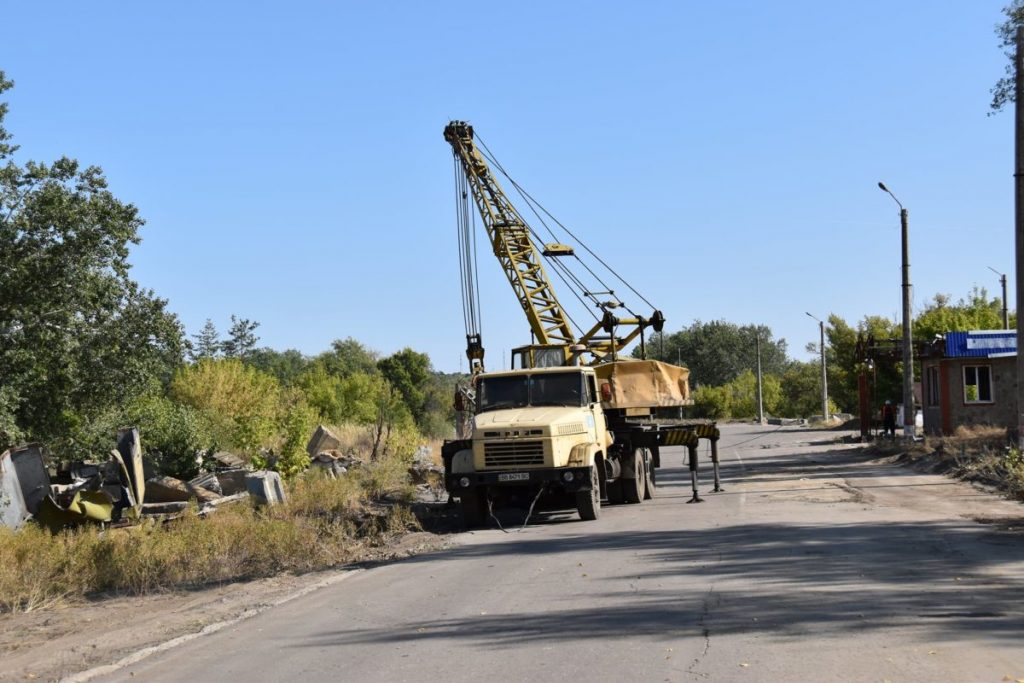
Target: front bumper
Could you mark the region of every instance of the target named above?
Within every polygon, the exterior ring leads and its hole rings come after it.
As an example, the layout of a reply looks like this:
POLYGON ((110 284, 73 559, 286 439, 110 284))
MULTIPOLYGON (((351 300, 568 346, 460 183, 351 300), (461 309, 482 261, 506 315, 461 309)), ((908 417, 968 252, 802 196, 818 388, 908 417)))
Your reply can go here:
POLYGON ((463 473, 446 473, 445 480, 446 489, 453 495, 482 486, 491 487, 538 487, 544 484, 553 484, 567 493, 591 490, 590 467, 568 467, 566 468, 548 468, 524 470, 503 470, 463 473), (571 480, 567 480, 566 474, 572 474, 571 480))

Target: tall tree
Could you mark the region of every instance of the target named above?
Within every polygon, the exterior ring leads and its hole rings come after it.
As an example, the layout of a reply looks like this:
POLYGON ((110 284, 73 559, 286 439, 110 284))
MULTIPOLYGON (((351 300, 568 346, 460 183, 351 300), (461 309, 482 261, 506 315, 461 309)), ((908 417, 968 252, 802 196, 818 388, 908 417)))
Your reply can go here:
POLYGON ((998 298, 989 299, 987 289, 974 287, 966 299, 962 298, 955 304, 950 303, 951 296, 936 293, 933 299, 913 321, 914 339, 919 340, 928 340, 947 332, 978 330, 993 330, 1002 328, 1002 301, 998 298))
POLYGON ((194 341, 190 346, 190 356, 193 361, 216 358, 221 355, 223 344, 215 325, 212 320, 207 318, 201 331, 197 334, 191 335, 194 341))
POLYGON ((426 415, 426 402, 430 393, 429 389, 433 376, 429 357, 410 348, 406 348, 378 362, 378 367, 381 373, 401 396, 417 425, 423 426, 426 415))
POLYGON ((1005 75, 997 81, 991 90, 992 96, 991 106, 992 114, 1002 110, 1004 106, 1015 101, 1015 87, 1014 83, 1015 73, 1015 38, 1018 27, 1024 25, 1024 0, 1015 0, 1002 9, 1006 17, 1005 21, 996 27, 996 32, 1008 61, 1005 70, 1005 75))
MULTIPOLYGON (((15 159, 17 149, 3 124, 8 109, 5 102, 0 105, 0 264, 0 372, 4 394, 0 403, 0 424, 13 424, 25 437, 46 440, 56 447, 72 444, 76 429, 108 406, 125 400, 169 378, 183 353, 183 331, 176 317, 166 310, 166 302, 129 279, 129 246, 141 242, 138 233, 143 223, 135 207, 119 200, 109 191, 101 170, 64 157, 50 164, 30 161, 20 164, 15 159)), ((14 85, 0 71, 0 94, 14 85)))
POLYGON ((373 374, 377 372, 377 366, 378 358, 377 354, 355 339, 349 338, 336 340, 331 345, 331 350, 317 356, 316 361, 323 363, 328 373, 344 377, 357 373, 373 374))
POLYGON ((254 350, 259 339, 255 332, 260 323, 246 319, 239 318, 231 314, 231 326, 228 333, 228 339, 224 341, 222 347, 225 357, 244 359, 254 350))

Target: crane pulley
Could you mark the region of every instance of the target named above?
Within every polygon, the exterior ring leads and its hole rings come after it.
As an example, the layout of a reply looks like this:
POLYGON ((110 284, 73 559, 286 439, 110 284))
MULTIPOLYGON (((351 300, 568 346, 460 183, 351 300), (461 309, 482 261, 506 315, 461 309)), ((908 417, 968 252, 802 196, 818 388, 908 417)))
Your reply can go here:
POLYGON ((508 198, 491 169, 488 159, 509 181, 548 230, 554 234, 542 213, 559 226, 604 268, 638 296, 640 295, 507 175, 482 143, 477 147, 472 126, 463 121, 451 121, 444 129, 444 138, 452 146, 455 163, 456 191, 464 313, 467 339, 467 356, 474 374, 483 371, 484 350, 481 339, 474 215, 479 214, 491 246, 529 322, 535 343, 512 351, 522 367, 564 365, 577 361, 592 364, 614 359, 620 351, 638 337, 643 341, 643 331, 647 326, 661 332, 665 318, 657 309, 647 318, 634 314, 596 272, 582 260, 574 247, 556 240, 537 248, 538 236, 508 198), (593 325, 581 335, 576 332, 578 328, 555 294, 545 266, 545 260, 595 319, 593 325), (565 262, 574 258, 589 275, 580 277, 565 262), (630 314, 621 318, 613 312, 620 307, 630 314), (598 286, 587 286, 583 278, 589 276, 598 286), (475 214, 470 207, 470 199, 476 208, 475 214))

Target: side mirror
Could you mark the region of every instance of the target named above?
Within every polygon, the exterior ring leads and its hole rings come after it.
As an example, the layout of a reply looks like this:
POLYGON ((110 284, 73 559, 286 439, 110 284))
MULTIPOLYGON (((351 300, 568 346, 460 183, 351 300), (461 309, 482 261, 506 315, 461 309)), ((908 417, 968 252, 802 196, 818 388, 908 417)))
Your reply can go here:
POLYGON ((605 402, 611 401, 612 397, 612 392, 610 383, 605 382, 600 385, 601 400, 605 402))
POLYGON ((454 409, 460 412, 466 410, 465 400, 465 396, 461 391, 457 391, 454 397, 454 409))

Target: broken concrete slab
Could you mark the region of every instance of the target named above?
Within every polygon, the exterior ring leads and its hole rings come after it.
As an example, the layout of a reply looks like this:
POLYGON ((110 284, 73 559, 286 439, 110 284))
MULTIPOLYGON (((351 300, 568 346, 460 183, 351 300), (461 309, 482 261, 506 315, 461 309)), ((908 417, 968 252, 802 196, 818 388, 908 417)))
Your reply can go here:
POLYGON ((321 471, 328 477, 334 479, 346 473, 348 469, 342 462, 341 458, 329 452, 321 452, 311 459, 310 467, 321 471))
POLYGON ((239 469, 245 469, 250 468, 250 463, 248 459, 242 457, 226 451, 219 451, 210 456, 216 463, 218 468, 239 469))
POLYGON ((231 469, 216 472, 216 477, 222 493, 226 496, 230 496, 247 491, 246 482, 246 476, 249 472, 244 469, 231 469))
POLYGON ((204 473, 192 479, 188 482, 188 486, 195 487, 200 487, 213 492, 219 495, 224 495, 217 476, 213 473, 204 473))
POLYGON ((180 502, 196 499, 201 503, 206 503, 218 499, 219 495, 201 487, 191 486, 187 483, 172 477, 163 476, 152 478, 146 482, 146 488, 147 498, 145 502, 151 503, 180 502))
POLYGON ((177 514, 185 510, 189 503, 185 501, 179 501, 177 502, 153 503, 146 503, 143 505, 142 512, 143 515, 158 515, 177 514))
POLYGON ((267 504, 271 505, 283 502, 286 498, 280 476, 277 472, 267 471, 259 471, 247 474, 246 479, 247 490, 257 504, 267 504))
POLYGON ((327 427, 323 425, 318 425, 307 445, 306 450, 311 458, 322 452, 327 451, 336 450, 341 447, 341 442, 337 436, 327 427))

